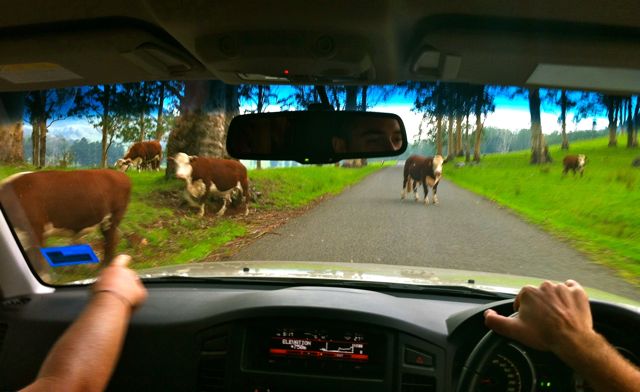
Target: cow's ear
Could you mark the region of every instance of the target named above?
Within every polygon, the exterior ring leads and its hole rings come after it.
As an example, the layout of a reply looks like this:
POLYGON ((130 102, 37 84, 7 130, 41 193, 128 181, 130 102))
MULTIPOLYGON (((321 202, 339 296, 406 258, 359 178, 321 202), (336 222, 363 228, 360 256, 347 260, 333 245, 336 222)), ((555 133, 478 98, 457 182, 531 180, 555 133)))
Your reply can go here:
POLYGON ((199 156, 195 155, 190 155, 189 158, 190 160, 195 159, 199 156))

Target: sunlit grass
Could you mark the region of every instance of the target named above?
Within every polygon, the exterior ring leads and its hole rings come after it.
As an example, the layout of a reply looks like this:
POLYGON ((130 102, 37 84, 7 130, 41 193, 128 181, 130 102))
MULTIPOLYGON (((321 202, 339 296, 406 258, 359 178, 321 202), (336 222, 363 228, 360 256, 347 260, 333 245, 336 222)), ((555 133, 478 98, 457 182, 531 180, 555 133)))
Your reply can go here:
POLYGON ((640 285, 640 169, 631 167, 632 160, 640 154, 640 150, 620 146, 616 148, 607 147, 607 139, 601 138, 588 141, 574 142, 569 152, 560 150, 558 145, 549 149, 554 163, 538 166, 529 164, 530 151, 487 155, 479 165, 469 165, 459 168, 449 164, 446 170, 446 176, 455 183, 482 195, 514 210, 531 222, 538 224, 562 238, 568 240, 578 249, 591 255, 595 260, 616 270, 629 281, 640 285), (586 154, 588 160, 583 177, 569 173, 566 177, 562 177, 562 158, 568 154, 586 154))
POLYGON ((342 191, 345 187, 358 182, 368 175, 382 167, 379 163, 356 169, 340 168, 332 166, 319 166, 287 168, 264 170, 252 170, 249 176, 259 191, 264 191, 266 196, 255 208, 271 208, 284 209, 301 207, 325 195, 334 195, 342 191))

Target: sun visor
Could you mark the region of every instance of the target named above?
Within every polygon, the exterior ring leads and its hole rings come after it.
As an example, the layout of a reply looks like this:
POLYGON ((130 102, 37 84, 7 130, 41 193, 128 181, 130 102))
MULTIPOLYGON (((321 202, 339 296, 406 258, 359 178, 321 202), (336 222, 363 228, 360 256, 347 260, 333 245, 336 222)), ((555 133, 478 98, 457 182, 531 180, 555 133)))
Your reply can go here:
POLYGON ((0 91, 20 91, 88 84, 192 77, 209 74, 198 61, 179 45, 167 38, 161 38, 157 35, 138 27, 104 27, 100 28, 75 29, 47 31, 39 31, 29 34, 4 34, 0 39, 0 91))
POLYGON ((365 38, 353 35, 306 32, 250 31, 215 34, 201 37, 196 40, 196 51, 199 58, 226 83, 273 83, 277 84, 302 83, 329 83, 351 84, 371 82, 375 80, 375 72, 371 58, 370 46, 365 38))
POLYGON ((640 37, 640 31, 634 29, 603 26, 523 20, 519 21, 498 19, 484 20, 473 20, 449 17, 432 24, 422 34, 413 56, 412 71, 414 78, 435 79, 487 84, 515 85, 524 86, 528 85, 597 90, 613 92, 623 92, 640 91, 638 75, 640 70, 640 52, 636 50, 640 37), (448 72, 445 79, 446 59, 455 66, 447 67, 456 72, 448 72))

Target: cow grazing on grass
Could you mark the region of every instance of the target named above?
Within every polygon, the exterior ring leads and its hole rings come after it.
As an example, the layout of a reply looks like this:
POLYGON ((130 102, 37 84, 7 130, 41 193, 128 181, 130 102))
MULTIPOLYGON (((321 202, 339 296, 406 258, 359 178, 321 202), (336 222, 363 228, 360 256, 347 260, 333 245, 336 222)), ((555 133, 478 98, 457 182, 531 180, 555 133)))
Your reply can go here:
POLYGON ((563 160, 563 175, 567 174, 569 170, 573 170, 573 174, 575 177, 576 172, 579 172, 582 178, 584 171, 584 167, 586 163, 586 157, 583 153, 578 155, 567 155, 563 160))
POLYGON ((402 200, 412 188, 417 202, 419 198, 418 195, 417 186, 422 183, 424 191, 424 201, 425 205, 429 205, 428 192, 428 187, 432 187, 433 193, 433 203, 438 204, 437 191, 438 185, 442 176, 444 160, 440 154, 433 157, 424 157, 416 155, 412 155, 405 161, 403 179, 403 189, 401 195, 402 200))
POLYGON ((184 153, 179 153, 171 158, 176 164, 176 177, 185 180, 186 186, 184 195, 186 200, 191 206, 199 208, 199 215, 203 216, 205 212, 205 202, 208 196, 222 197, 223 204, 217 214, 223 216, 227 208, 227 203, 231 203, 231 199, 234 192, 239 192, 244 200, 246 216, 248 212, 249 190, 246 167, 238 161, 225 159, 191 156, 184 153))
POLYGON ((104 260, 109 261, 113 258, 118 239, 117 228, 124 216, 130 198, 131 182, 126 174, 112 170, 100 169, 99 170, 49 171, 19 173, 9 177, 0 183, 0 201, 23 246, 27 251, 31 261, 39 272, 45 271, 43 261, 37 248, 44 246, 46 238, 52 235, 72 235, 77 242, 79 237, 99 227, 104 239, 104 260))
POLYGON ((116 161, 115 168, 121 171, 127 171, 131 166, 136 167, 138 171, 147 168, 158 171, 160 167, 160 163, 162 159, 162 148, 159 142, 154 140, 152 141, 136 142, 131 146, 124 157, 116 161))

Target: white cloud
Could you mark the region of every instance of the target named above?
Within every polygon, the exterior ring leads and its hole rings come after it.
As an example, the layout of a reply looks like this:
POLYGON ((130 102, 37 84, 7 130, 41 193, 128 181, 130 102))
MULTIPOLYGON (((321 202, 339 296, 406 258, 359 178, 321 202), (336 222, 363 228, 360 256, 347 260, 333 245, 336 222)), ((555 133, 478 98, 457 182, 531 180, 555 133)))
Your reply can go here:
MULTIPOLYGON (((101 133, 85 120, 79 119, 68 119, 55 122, 48 128, 48 135, 62 137, 73 140, 78 139, 85 138, 89 141, 101 141, 101 133)), ((24 126, 24 135, 30 137, 32 130, 31 124, 25 123, 24 126)))
MULTIPOLYGON (((530 129, 530 115, 528 109, 508 108, 497 108, 494 112, 489 114, 484 122, 484 126, 506 129, 516 132, 522 129, 530 129)), ((411 105, 379 105, 371 109, 371 111, 384 111, 394 113, 400 116, 405 124, 407 132, 408 138, 411 141, 418 132, 422 117, 421 113, 411 112, 411 105)), ((557 131, 559 132, 561 128, 558 122, 558 114, 545 112, 541 112, 541 119, 543 132, 547 134, 557 131)), ((573 114, 569 113, 567 117, 567 131, 584 130, 591 130, 593 118, 584 119, 577 124, 573 122, 573 114)), ((607 119, 599 116, 596 120, 596 129, 602 129, 607 127, 608 123, 607 119)), ((475 121, 474 116, 470 116, 470 123, 474 125, 475 121)))

